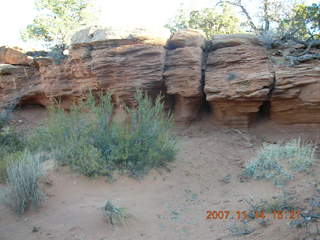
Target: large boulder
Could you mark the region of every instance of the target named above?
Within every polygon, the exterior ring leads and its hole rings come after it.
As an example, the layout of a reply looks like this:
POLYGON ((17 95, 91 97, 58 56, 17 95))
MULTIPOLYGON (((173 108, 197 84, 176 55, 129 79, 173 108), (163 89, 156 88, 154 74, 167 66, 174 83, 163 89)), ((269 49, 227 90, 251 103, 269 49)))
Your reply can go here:
POLYGON ((165 64, 164 79, 168 94, 174 96, 174 117, 177 122, 189 122, 195 119, 197 116, 204 99, 202 77, 202 71, 204 67, 204 62, 206 42, 204 35, 200 32, 195 30, 188 30, 174 33, 167 42, 166 47, 167 48, 165 64))
POLYGON ((0 63, 4 64, 21 65, 32 65, 34 62, 33 58, 24 54, 24 53, 17 49, 12 48, 4 46, 3 46, 1 47, 0 48, 0 63))
POLYGON ((271 64, 264 47, 260 45, 259 41, 255 36, 249 35, 237 35, 223 35, 214 37, 211 43, 210 51, 208 56, 204 90, 206 94, 206 99, 209 103, 212 109, 214 119, 226 125, 234 127, 248 127, 251 122, 257 117, 257 114, 260 110, 264 101, 268 100, 269 96, 274 80, 274 76, 271 64))

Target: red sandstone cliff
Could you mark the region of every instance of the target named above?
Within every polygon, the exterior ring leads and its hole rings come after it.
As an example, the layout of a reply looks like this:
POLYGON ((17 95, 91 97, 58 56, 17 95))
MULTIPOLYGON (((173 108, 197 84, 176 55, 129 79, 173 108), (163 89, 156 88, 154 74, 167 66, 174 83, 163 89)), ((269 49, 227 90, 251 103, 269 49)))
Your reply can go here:
POLYGON ((265 105, 269 106, 269 117, 274 121, 281 123, 320 123, 320 60, 312 60, 292 67, 275 61, 271 53, 266 50, 254 35, 229 35, 217 36, 211 41, 206 41, 201 33, 193 30, 178 32, 167 40, 140 32, 122 33, 110 33, 108 29, 85 29, 75 35, 69 50, 69 56, 60 64, 55 64, 50 58, 30 58, 17 49, 0 47, 0 108, 22 104, 40 104, 48 107, 55 99, 59 99, 65 108, 85 95, 88 90, 112 92, 112 97, 115 104, 115 115, 122 117, 124 105, 134 106, 134 92, 138 88, 154 95, 162 93, 174 100, 172 106, 176 121, 188 122, 194 120, 204 102, 208 102, 212 111, 212 118, 226 125, 234 127, 246 127, 255 120, 265 105))

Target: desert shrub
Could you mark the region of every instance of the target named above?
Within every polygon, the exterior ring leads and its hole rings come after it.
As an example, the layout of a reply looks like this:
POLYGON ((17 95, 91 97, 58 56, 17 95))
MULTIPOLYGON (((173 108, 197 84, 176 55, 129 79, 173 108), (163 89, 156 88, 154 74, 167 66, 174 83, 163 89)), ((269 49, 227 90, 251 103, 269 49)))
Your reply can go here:
POLYGON ((6 153, 10 153, 18 151, 21 151, 25 146, 25 145, 22 139, 22 135, 18 133, 17 132, 16 130, 8 126, 4 127, 5 128, 0 129, 0 144, 1 148, 0 152, 6 153))
POLYGON ((137 92, 136 97, 138 105, 136 108, 128 109, 130 121, 129 127, 119 134, 119 141, 117 145, 112 148, 111 155, 111 159, 116 162, 118 166, 129 171, 131 175, 137 177, 146 174, 151 168, 162 167, 175 158, 176 149, 175 148, 175 141, 170 132, 172 125, 170 117, 163 111, 164 107, 160 97, 157 98, 153 104, 151 100, 148 96, 143 96, 142 92, 137 92))
POLYGON ((43 194, 38 185, 38 180, 42 173, 40 163, 40 156, 31 154, 27 151, 23 152, 25 153, 18 155, 21 157, 16 160, 9 163, 7 169, 8 182, 8 186, 4 196, 5 203, 15 212, 20 215, 24 213, 30 206, 39 207, 43 199, 43 194))
POLYGON ((272 211, 292 211, 290 210, 298 211, 299 209, 296 205, 295 198, 292 196, 288 196, 290 195, 285 192, 283 192, 283 194, 277 196, 273 196, 271 199, 267 200, 262 200, 261 198, 260 202, 255 202, 252 200, 245 201, 249 204, 250 208, 246 211, 249 217, 253 219, 255 218, 257 213, 260 215, 262 213, 269 214, 274 212, 272 211))
POLYGON ((7 178, 7 168, 9 164, 21 158, 23 153, 23 151, 19 151, 17 152, 7 153, 4 155, 2 157, 0 161, 0 181, 1 183, 5 183, 7 178))
POLYGON ((1 128, 0 129, 0 182, 4 182, 6 178, 7 174, 6 168, 9 161, 13 161, 16 154, 15 153, 19 154, 19 152, 23 150, 25 147, 25 145, 21 134, 17 133, 18 132, 14 129, 10 127, 6 125, 1 128))
POLYGON ((243 173, 245 176, 252 177, 256 179, 272 179, 276 185, 283 184, 294 176, 294 172, 307 170, 315 160, 315 146, 312 144, 305 143, 299 139, 294 139, 288 142, 279 144, 266 144, 262 146, 256 157, 247 164, 243 173))
POLYGON ((131 216, 127 211, 125 208, 116 207, 112 202, 108 201, 107 202, 104 207, 104 215, 106 219, 107 222, 113 225, 117 224, 121 224, 122 225, 127 223, 127 221, 131 216))
POLYGON ((255 230, 252 228, 250 228, 248 223, 244 221, 243 222, 235 223, 232 224, 227 227, 229 228, 227 228, 233 237, 234 236, 239 237, 244 235, 248 235, 254 232, 255 230))
POLYGON ((173 160, 175 156, 175 141, 170 132, 172 125, 170 117, 163 110, 164 106, 159 96, 153 103, 149 97, 139 92, 136 95, 137 107, 132 109, 127 109, 130 121, 128 124, 118 124, 111 121, 113 109, 111 101, 111 95, 100 95, 97 100, 90 92, 87 99, 72 107, 69 113, 62 110, 58 105, 50 110, 49 118, 46 124, 37 130, 29 140, 30 149, 34 151, 46 151, 51 152, 59 163, 68 165, 72 168, 88 176, 109 175, 115 170, 126 172, 133 176, 137 177, 147 173, 151 168, 164 166, 168 162, 173 160))
POLYGON ((0 129, 4 127, 8 122, 9 118, 9 112, 7 110, 4 110, 0 111, 0 129))
POLYGON ((63 60, 67 58, 67 56, 63 53, 66 47, 65 45, 57 45, 53 47, 52 47, 50 51, 49 51, 47 55, 53 59, 56 64, 61 64, 63 60))

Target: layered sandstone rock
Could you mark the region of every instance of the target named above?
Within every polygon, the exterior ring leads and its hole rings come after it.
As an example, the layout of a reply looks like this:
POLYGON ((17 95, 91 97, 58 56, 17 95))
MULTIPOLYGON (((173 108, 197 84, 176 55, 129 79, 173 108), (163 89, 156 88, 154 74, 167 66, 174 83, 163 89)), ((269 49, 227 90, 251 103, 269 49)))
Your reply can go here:
POLYGON ((291 67, 279 65, 275 67, 276 75, 276 82, 272 96, 271 101, 270 115, 271 119, 277 122, 287 124, 301 124, 320 123, 320 60, 316 60, 304 63, 291 67))
POLYGON ((134 98, 137 88, 150 94, 157 95, 164 90, 163 76, 162 75, 164 66, 165 52, 164 46, 165 40, 160 37, 151 37, 149 33, 137 30, 129 33, 127 32, 112 31, 109 29, 102 29, 92 30, 88 29, 78 33, 73 38, 73 44, 70 53, 70 58, 74 61, 85 61, 91 70, 98 88, 112 93, 112 97, 115 103, 116 109, 116 115, 124 115, 123 106, 134 106, 136 103, 134 98))
POLYGON ((174 96, 174 117, 176 121, 187 122, 194 120, 197 116, 204 99, 202 87, 202 72, 204 60, 204 52, 206 45, 205 37, 202 33, 194 30, 187 31, 183 31, 176 33, 168 40, 166 45, 167 51, 166 56, 164 76, 165 84, 167 89, 167 93, 174 96))
POLYGON ((46 106, 51 104, 54 99, 58 99, 62 104, 63 107, 68 108, 79 99, 84 97, 85 93, 90 90, 105 91, 111 92, 116 106, 116 112, 123 112, 122 106, 126 105, 133 106, 135 102, 134 96, 137 89, 153 94, 157 95, 164 90, 163 73, 165 54, 164 44, 165 40, 158 37, 153 38, 141 31, 137 31, 133 33, 114 31, 109 32, 111 29, 90 29, 79 31, 73 38, 73 42, 70 49, 69 57, 60 64, 56 64, 51 60, 47 58, 42 58, 36 59, 36 65, 38 70, 34 67, 21 67, 15 72, 5 77, 0 76, 1 85, 0 94, 3 103, 11 98, 10 93, 19 93, 23 103, 40 104, 46 106), (33 73, 28 74, 32 69, 33 73), (27 88, 28 91, 22 90, 27 88), (16 82, 20 84, 12 84, 16 82))
POLYGON ((23 65, 32 65, 34 62, 32 57, 27 56, 23 53, 20 51, 16 49, 4 46, 2 47, 0 47, 0 63, 4 64, 23 65))
POLYGON ((206 94, 206 98, 213 110, 213 118, 222 123, 234 127, 247 127, 253 119, 255 119, 264 101, 269 98, 269 94, 273 84, 274 78, 269 60, 265 48, 260 45, 256 37, 249 35, 222 35, 214 38, 211 45, 211 50, 208 57, 205 79, 205 86, 204 90, 206 94))
POLYGON ((68 57, 58 64, 49 58, 30 58, 17 49, 0 47, 0 109, 18 104, 37 104, 48 106, 58 100, 66 110, 74 103, 84 98, 89 90, 108 92, 112 94, 112 99, 115 104, 115 119, 123 120, 126 116, 124 106, 135 106, 135 91, 140 89, 154 96, 164 93, 169 106, 169 99, 174 99, 172 106, 175 120, 179 122, 189 122, 195 119, 201 106, 206 99, 212 108, 213 118, 228 126, 237 127, 247 127, 268 105, 271 119, 277 122, 286 124, 301 123, 320 123, 320 60, 313 60, 290 67, 276 55, 272 57, 272 65, 264 48, 254 35, 220 35, 208 43, 200 32, 192 30, 177 32, 167 42, 162 38, 141 30, 129 31, 118 31, 107 29, 88 28, 77 33, 73 38, 68 57))
POLYGON ((36 91, 39 78, 39 74, 36 68, 31 66, 16 66, 8 64, 0 64, 0 109, 7 107, 13 107, 22 101, 23 97, 28 96, 32 96, 36 91))

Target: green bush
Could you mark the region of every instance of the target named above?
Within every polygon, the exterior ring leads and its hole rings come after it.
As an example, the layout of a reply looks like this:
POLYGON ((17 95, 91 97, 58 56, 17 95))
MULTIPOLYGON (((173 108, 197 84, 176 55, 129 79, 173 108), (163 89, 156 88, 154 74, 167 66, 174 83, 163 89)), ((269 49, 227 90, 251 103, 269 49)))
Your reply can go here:
POLYGON ((0 182, 4 182, 7 176, 6 171, 7 165, 9 161, 13 161, 17 152, 18 155, 25 147, 24 143, 21 135, 17 133, 14 129, 9 127, 7 124, 0 128, 0 182))
POLYGON ((5 110, 1 110, 3 111, 0 111, 0 129, 4 127, 8 122, 9 118, 9 112, 5 110))
POLYGON ((300 140, 302 139, 294 139, 286 143, 278 144, 266 144, 261 148, 256 157, 247 164, 243 173, 245 176, 252 177, 256 179, 272 179, 276 185, 283 184, 289 180, 294 176, 294 172, 303 171, 308 169, 312 164, 315 160, 315 145, 305 143, 300 140))
POLYGON ((9 163, 7 168, 8 184, 7 190, 5 191, 4 198, 6 204, 14 211, 18 214, 23 214, 30 206, 39 207, 43 199, 43 194, 38 185, 38 180, 42 173, 40 162, 40 155, 32 155, 26 151, 24 153, 19 155, 20 157, 14 161, 9 163))
POLYGON ((2 183, 6 182, 7 176, 7 168, 9 164, 21 158, 23 151, 17 151, 19 152, 8 153, 1 158, 0 163, 0 182, 2 183))
POLYGON ((111 121, 113 109, 111 101, 111 95, 99 95, 97 101, 95 96, 89 94, 86 100, 76 105, 68 112, 63 111, 58 105, 51 109, 47 123, 36 131, 34 135, 29 139, 29 148, 35 151, 44 151, 51 152, 59 163, 68 165, 73 169, 78 171, 88 176, 107 175, 111 175, 114 170, 128 173, 132 176, 137 177, 144 175, 152 168, 164 166, 170 161, 174 160, 176 151, 175 146, 175 140, 170 131, 172 127, 171 118, 164 111, 164 107, 160 96, 154 102, 147 96, 138 91, 136 95, 137 107, 131 109, 127 108, 129 123, 125 124, 118 124, 111 121))
POLYGON ((138 103, 138 108, 129 110, 129 115, 131 120, 129 128, 129 137, 122 144, 127 147, 126 152, 129 154, 123 160, 127 167, 133 175, 138 176, 147 173, 151 168, 162 167, 169 161, 174 159, 176 154, 175 141, 170 132, 172 125, 171 119, 163 111, 164 107, 160 97, 158 97, 153 104, 150 98, 146 96, 143 96, 141 92, 137 92, 136 99, 138 103))

